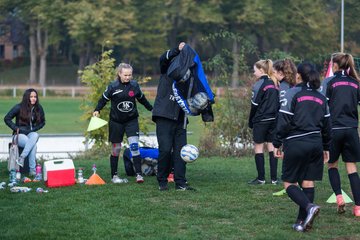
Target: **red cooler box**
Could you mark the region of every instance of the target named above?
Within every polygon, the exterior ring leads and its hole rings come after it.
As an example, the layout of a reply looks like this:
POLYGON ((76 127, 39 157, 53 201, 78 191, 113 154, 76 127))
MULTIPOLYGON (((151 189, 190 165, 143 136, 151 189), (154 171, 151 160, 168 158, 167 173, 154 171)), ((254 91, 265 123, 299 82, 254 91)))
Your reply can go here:
POLYGON ((55 187, 70 186, 75 184, 75 170, 73 162, 71 159, 58 159, 56 160, 45 161, 44 163, 43 172, 44 176, 44 180, 47 187, 55 187))

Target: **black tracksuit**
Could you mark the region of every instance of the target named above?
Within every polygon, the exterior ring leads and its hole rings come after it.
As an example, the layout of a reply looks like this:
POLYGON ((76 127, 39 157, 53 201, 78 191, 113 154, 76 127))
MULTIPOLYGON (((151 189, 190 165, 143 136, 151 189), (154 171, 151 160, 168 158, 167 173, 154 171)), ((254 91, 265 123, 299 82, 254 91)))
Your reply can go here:
POLYGON ((171 170, 171 162, 172 158, 174 162, 174 178, 176 185, 182 187, 186 185, 185 172, 186 174, 186 165, 180 156, 180 150, 187 143, 186 128, 184 128, 184 121, 187 123, 184 112, 177 103, 173 94, 172 86, 173 80, 167 77, 166 72, 172 59, 180 53, 177 47, 165 52, 160 58, 160 65, 161 75, 157 91, 157 95, 155 100, 152 118, 155 123, 156 121, 156 131, 159 148, 158 171, 157 178, 160 186, 167 184, 167 177, 171 170))

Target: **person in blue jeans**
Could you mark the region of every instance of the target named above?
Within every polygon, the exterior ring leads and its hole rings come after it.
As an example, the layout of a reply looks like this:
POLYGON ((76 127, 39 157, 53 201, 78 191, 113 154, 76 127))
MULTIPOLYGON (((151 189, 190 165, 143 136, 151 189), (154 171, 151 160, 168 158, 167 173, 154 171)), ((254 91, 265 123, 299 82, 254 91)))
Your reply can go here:
POLYGON ((39 102, 38 95, 37 91, 32 88, 25 90, 21 103, 17 104, 8 112, 4 118, 4 121, 7 126, 13 130, 13 139, 18 130, 18 146, 24 149, 16 162, 19 166, 23 167, 25 158, 28 157, 29 160, 30 176, 35 176, 36 158, 37 146, 37 142, 39 138, 37 131, 44 127, 45 123, 45 116, 44 111, 42 107, 39 102), (15 117, 15 122, 12 121, 15 117))

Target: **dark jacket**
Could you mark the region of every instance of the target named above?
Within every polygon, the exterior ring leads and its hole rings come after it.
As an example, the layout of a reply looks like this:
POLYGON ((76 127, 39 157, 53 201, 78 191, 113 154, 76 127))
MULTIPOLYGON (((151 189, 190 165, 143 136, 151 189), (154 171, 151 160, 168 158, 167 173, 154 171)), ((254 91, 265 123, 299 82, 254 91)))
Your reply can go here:
POLYGON ((132 80, 128 83, 123 83, 117 79, 110 83, 102 95, 94 111, 99 111, 105 106, 107 102, 111 100, 110 120, 116 122, 120 123, 124 123, 131 120, 136 118, 139 116, 136 104, 136 99, 143 105, 144 105, 147 110, 151 111, 152 107, 141 90, 137 82, 132 80))
POLYGON ((172 88, 173 80, 168 77, 166 73, 172 59, 180 53, 179 48, 174 48, 167 51, 160 57, 160 66, 161 74, 157 90, 157 93, 152 114, 152 118, 156 123, 156 118, 161 117, 176 121, 181 121, 184 115, 183 111, 178 104, 175 99, 172 88))
POLYGON ((302 137, 312 135, 322 135, 324 150, 329 150, 329 147, 331 139, 331 123, 329 110, 326 99, 323 95, 316 90, 311 89, 305 84, 300 84, 295 87, 288 90, 285 96, 286 101, 282 105, 278 116, 275 134, 275 138, 273 141, 273 145, 278 149, 282 144, 283 140, 302 137))
POLYGON ((38 105, 39 109, 40 116, 40 121, 38 124, 35 112, 32 109, 31 114, 31 121, 28 123, 21 123, 20 125, 20 112, 21 104, 17 104, 8 112, 4 118, 4 121, 7 126, 13 130, 13 134, 15 133, 17 128, 19 128, 19 133, 27 135, 31 132, 35 132, 39 130, 44 127, 45 123, 45 115, 43 109, 41 105, 38 105), (15 124, 12 120, 15 116, 15 124))

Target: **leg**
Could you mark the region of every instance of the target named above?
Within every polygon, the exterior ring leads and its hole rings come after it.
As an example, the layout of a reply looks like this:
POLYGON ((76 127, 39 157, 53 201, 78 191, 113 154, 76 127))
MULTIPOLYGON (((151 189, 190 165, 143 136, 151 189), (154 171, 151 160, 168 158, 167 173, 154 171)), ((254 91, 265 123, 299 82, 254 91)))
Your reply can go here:
POLYGON ((36 145, 39 138, 39 137, 38 133, 34 132, 32 132, 27 135, 21 134, 19 134, 18 140, 19 146, 24 148, 23 151, 20 156, 20 161, 23 161, 27 156, 29 159, 29 163, 30 171, 31 173, 35 173, 36 159, 36 153, 37 149, 36 145))
MULTIPOLYGON (((186 129, 184 129, 182 123, 181 124, 177 123, 176 129, 175 136, 173 140, 173 152, 172 157, 174 169, 174 180, 176 184, 176 187, 185 187, 186 185, 186 163, 181 159, 180 154, 181 149, 187 142, 186 129)), ((171 163, 170 166, 171 168, 171 163)))
POLYGON ((350 184, 354 199, 355 204, 354 211, 354 215, 356 216, 360 216, 360 180, 357 171, 356 163, 354 162, 346 162, 346 167, 350 184))
POLYGON ((272 144, 273 143, 267 143, 267 147, 269 154, 270 170, 271 182, 272 184, 276 184, 278 183, 277 176, 278 159, 274 157, 274 151, 273 153, 274 148, 272 144))
POLYGON ((258 174, 257 178, 249 183, 250 184, 264 184, 265 182, 265 178, 264 159, 264 152, 263 154, 264 148, 264 144, 262 143, 255 143, 254 149, 255 151, 255 159, 256 167, 258 174))
POLYGON ((131 150, 134 165, 135 169, 136 177, 136 181, 137 183, 141 183, 145 181, 144 180, 142 176, 141 163, 142 165, 141 159, 139 147, 139 137, 137 136, 129 136, 128 139, 130 147, 130 152, 131 150))
POLYGON ((338 169, 338 160, 336 160, 336 161, 332 163, 328 163, 328 171, 329 181, 332 188, 336 196, 337 206, 337 212, 340 214, 345 212, 345 202, 343 198, 341 188, 341 184, 340 175, 338 169))

